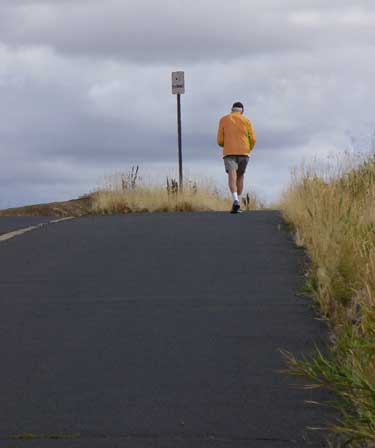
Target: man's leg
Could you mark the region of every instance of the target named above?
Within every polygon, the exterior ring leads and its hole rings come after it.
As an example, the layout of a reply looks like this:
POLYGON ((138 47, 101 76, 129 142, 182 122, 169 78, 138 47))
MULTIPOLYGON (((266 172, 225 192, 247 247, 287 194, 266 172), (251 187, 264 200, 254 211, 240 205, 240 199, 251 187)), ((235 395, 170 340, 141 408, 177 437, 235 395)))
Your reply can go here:
POLYGON ((237 213, 240 211, 240 207, 239 200, 237 192, 237 171, 234 169, 228 171, 228 181, 230 190, 232 194, 233 202, 231 213, 237 213))
POLYGON ((235 193, 237 193, 237 173, 235 169, 232 169, 228 171, 228 180, 229 188, 232 194, 235 193))
POLYGON ((245 156, 240 156, 239 159, 237 174, 237 178, 236 183, 238 196, 242 195, 244 183, 244 176, 246 169, 248 163, 249 157, 245 156))
POLYGON ((229 188, 231 192, 233 200, 232 213, 236 213, 239 211, 240 207, 237 191, 237 181, 238 161, 236 157, 230 157, 226 156, 228 157, 224 157, 224 161, 225 169, 228 174, 228 182, 229 188))
POLYGON ((236 173, 237 175, 236 185, 238 196, 240 196, 241 195, 243 191, 244 177, 244 173, 236 173))

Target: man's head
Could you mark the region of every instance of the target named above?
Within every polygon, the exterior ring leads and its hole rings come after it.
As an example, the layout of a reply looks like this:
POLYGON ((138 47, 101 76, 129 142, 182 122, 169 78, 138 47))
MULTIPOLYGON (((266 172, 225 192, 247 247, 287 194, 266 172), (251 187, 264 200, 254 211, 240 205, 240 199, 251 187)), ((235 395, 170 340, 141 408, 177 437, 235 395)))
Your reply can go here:
POLYGON ((238 112, 243 113, 244 109, 244 107, 242 103, 240 102, 235 102, 232 107, 232 112, 238 112))

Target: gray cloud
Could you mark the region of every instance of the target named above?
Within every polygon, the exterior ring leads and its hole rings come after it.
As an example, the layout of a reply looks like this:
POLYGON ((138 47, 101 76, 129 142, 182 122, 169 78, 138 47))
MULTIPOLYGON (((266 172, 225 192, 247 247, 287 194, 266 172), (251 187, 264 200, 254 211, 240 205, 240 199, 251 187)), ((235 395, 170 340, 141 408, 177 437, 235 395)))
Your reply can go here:
POLYGON ((0 206, 39 200, 50 200, 80 193, 105 173, 125 169, 135 163, 140 164, 148 174, 164 178, 166 170, 172 170, 176 160, 176 100, 170 91, 170 72, 180 68, 186 71, 187 91, 183 98, 184 161, 193 170, 212 175, 224 188, 226 183, 216 137, 218 120, 235 100, 242 100, 257 132, 258 142, 253 154, 249 182, 269 198, 280 192, 288 177, 290 167, 304 157, 317 154, 322 156, 351 144, 365 149, 375 126, 371 121, 375 96, 372 86, 375 68, 372 58, 374 41, 375 5, 368 1, 259 1, 237 0, 231 3, 208 0, 193 4, 183 1, 137 2, 137 6, 126 1, 89 1, 3 1, 0 10, 0 112, 3 119, 0 123, 0 206))
POLYGON ((374 44, 375 7, 372 1, 353 2, 344 0, 327 2, 313 1, 298 2, 290 1, 281 3, 277 0, 260 1, 236 0, 232 2, 219 2, 212 0, 201 2, 189 2, 185 0, 161 0, 157 1, 139 0, 135 3, 127 0, 108 0, 104 8, 101 1, 48 1, 30 1, 8 2, 2 9, 0 20, 3 41, 9 44, 22 45, 47 45, 65 54, 116 58, 143 63, 184 63, 214 60, 230 60, 241 57, 269 53, 311 50, 322 45, 337 47, 342 46, 342 37, 352 45, 365 44, 374 44))

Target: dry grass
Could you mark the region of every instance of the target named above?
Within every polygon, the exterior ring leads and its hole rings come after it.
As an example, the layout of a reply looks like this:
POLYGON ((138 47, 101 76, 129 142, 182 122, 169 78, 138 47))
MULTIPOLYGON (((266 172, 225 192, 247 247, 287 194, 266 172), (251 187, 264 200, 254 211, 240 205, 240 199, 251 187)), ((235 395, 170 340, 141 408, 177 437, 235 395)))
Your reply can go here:
MULTIPOLYGON (((33 205, 0 210, 0 216, 53 216, 57 217, 72 216, 80 216, 88 214, 103 214, 145 212, 218 211, 228 211, 232 204, 229 193, 223 194, 219 192, 212 181, 208 179, 201 179, 197 181, 189 180, 185 181, 183 192, 179 191, 176 180, 166 178, 164 185, 146 184, 139 175, 139 167, 133 167, 127 174, 117 174, 107 178, 103 187, 98 190, 77 199, 67 201, 33 205)), ((265 203, 260 200, 255 193, 249 192, 243 195, 241 205, 243 210, 257 210, 266 208, 265 203)))
MULTIPOLYGON (((180 192, 176 180, 167 178, 164 185, 146 185, 138 175, 138 168, 133 168, 127 175, 121 174, 115 175, 108 179, 105 186, 96 192, 93 200, 92 209, 93 213, 101 213, 105 214, 116 213, 143 212, 165 212, 188 211, 228 211, 233 203, 228 195, 224 196, 216 189, 213 183, 206 179, 198 181, 189 180, 184 182, 184 190, 180 192)), ((242 208, 248 210, 255 210, 264 208, 264 204, 260 201, 254 193, 247 193, 243 199, 242 208)))
POLYGON ((332 166, 323 170, 315 163, 294 172, 291 184, 283 196, 281 206, 284 217, 293 227, 298 245, 305 247, 311 259, 311 267, 308 277, 307 289, 331 324, 334 342, 329 358, 317 353, 314 359, 298 361, 291 355, 289 361, 294 373, 307 376, 317 384, 331 388, 340 398, 337 406, 341 414, 341 422, 335 426, 335 431, 343 434, 349 446, 375 446, 375 155, 368 155, 365 159, 346 155, 332 166))
POLYGON ((37 204, 0 210, 0 216, 44 216, 57 217, 82 216, 91 213, 92 209, 92 201, 95 194, 85 195, 79 198, 67 201, 47 203, 43 204, 37 204))

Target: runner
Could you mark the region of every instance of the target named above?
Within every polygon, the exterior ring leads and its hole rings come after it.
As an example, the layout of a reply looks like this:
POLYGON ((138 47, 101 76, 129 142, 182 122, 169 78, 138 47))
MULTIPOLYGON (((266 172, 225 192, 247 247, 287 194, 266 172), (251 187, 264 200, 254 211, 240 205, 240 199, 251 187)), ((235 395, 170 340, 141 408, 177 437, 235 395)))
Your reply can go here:
POLYGON ((253 127, 249 119, 243 115, 244 111, 244 106, 240 101, 233 104, 231 113, 221 118, 219 124, 217 140, 218 145, 223 147, 223 156, 225 169, 228 174, 228 180, 229 188, 232 194, 233 202, 231 213, 240 213, 240 196, 243 190, 244 174, 245 173, 250 153, 255 145, 256 137, 253 127))

